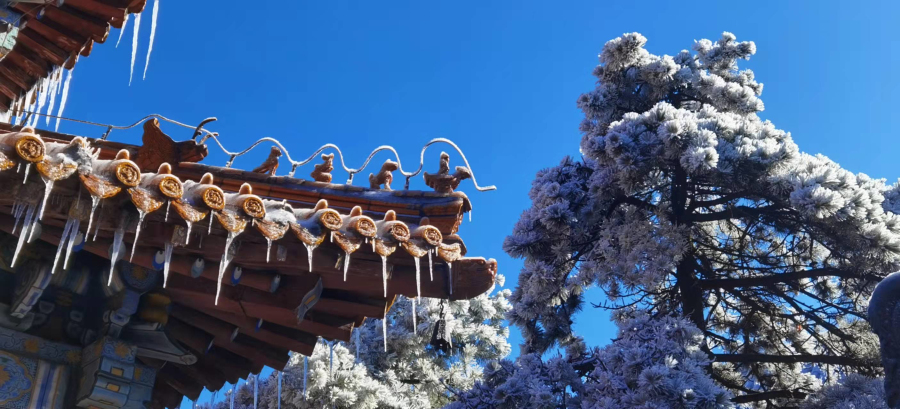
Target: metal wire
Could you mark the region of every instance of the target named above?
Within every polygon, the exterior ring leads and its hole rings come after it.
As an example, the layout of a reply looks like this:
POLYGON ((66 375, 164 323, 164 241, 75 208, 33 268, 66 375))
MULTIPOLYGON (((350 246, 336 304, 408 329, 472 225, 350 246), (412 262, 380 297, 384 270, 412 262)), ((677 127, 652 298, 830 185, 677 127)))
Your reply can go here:
POLYGON ((351 168, 346 165, 343 154, 337 145, 331 144, 323 145, 304 160, 298 161, 292 159, 288 150, 276 139, 269 137, 261 138, 242 151, 234 152, 227 150, 218 138, 219 134, 203 128, 203 124, 214 121, 214 118, 208 118, 196 127, 173 120, 158 114, 151 114, 144 117, 130 125, 120 126, 70 118, 29 111, 21 111, 25 113, 46 116, 52 118, 107 128, 104 138, 105 140, 113 129, 122 130, 134 128, 150 118, 154 118, 195 131, 193 138, 198 145, 202 145, 211 138, 226 156, 230 157, 225 167, 231 167, 235 159, 250 152, 259 145, 265 142, 270 142, 278 146, 292 167, 288 176, 293 177, 298 167, 306 165, 327 149, 334 149, 337 153, 341 167, 350 175, 346 184, 352 184, 353 177, 364 170, 378 152, 389 151, 394 154, 398 167, 397 171, 406 177, 405 189, 409 188, 410 179, 420 174, 423 170, 425 153, 429 146, 439 143, 444 143, 451 146, 459 155, 469 172, 474 186, 478 191, 487 191, 496 190, 496 186, 492 185, 483 187, 478 185, 473 171, 463 151, 451 140, 444 138, 434 138, 424 145, 420 153, 420 161, 416 170, 411 172, 403 170, 399 154, 392 146, 382 145, 374 149, 359 168, 351 168), (205 135, 197 143, 196 137, 200 133, 205 135))

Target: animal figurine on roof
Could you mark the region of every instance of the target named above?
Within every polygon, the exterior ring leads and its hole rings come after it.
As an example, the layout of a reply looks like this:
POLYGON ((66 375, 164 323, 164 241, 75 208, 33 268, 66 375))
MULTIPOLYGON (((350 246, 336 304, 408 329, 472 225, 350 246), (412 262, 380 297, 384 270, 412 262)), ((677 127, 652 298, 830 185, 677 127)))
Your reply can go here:
POLYGON ((279 165, 279 160, 278 158, 282 156, 282 152, 277 146, 273 146, 267 159, 259 166, 252 171, 255 173, 261 173, 270 175, 274 177, 279 165))
POLYGON ((334 153, 330 154, 322 154, 321 157, 324 163, 315 165, 314 171, 310 174, 313 179, 318 182, 329 183, 332 181, 332 175, 329 173, 334 170, 333 163, 334 153))
POLYGON ((426 184, 437 192, 447 194, 452 193, 458 186, 461 181, 472 177, 470 170, 466 167, 461 166, 457 166, 453 174, 449 174, 449 154, 442 152, 440 158, 439 171, 435 175, 424 171, 424 177, 426 184))
POLYGON ((399 166, 398 163, 389 159, 386 160, 381 169, 377 174, 370 174, 369 178, 370 184, 370 188, 375 189, 379 189, 384 184, 384 190, 392 190, 390 186, 393 179, 391 172, 398 170, 399 166))

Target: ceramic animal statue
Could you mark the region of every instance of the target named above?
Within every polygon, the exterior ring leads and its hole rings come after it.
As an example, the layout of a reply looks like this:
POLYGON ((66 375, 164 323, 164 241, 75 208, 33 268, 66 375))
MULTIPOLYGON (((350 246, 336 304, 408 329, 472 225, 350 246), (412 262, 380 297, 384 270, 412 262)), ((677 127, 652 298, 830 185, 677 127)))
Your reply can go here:
POLYGON ((334 153, 330 154, 322 154, 323 163, 315 165, 314 171, 310 174, 313 179, 318 182, 330 183, 332 180, 332 176, 330 172, 334 170, 333 163, 334 153))
POLYGON ((392 172, 398 170, 399 166, 398 163, 391 160, 386 160, 381 169, 377 174, 369 174, 370 187, 373 189, 380 189, 382 184, 384 186, 383 190, 392 190, 390 186, 393 180, 392 172))

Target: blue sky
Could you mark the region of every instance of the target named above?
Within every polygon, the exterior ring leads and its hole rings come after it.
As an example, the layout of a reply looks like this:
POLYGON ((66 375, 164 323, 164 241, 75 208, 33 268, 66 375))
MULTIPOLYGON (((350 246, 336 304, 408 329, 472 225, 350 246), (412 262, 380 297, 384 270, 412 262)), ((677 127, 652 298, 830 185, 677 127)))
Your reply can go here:
MULTIPOLYGON (((339 145, 354 168, 378 145, 392 144, 411 168, 423 144, 435 137, 450 138, 463 148, 481 185, 497 184, 497 192, 476 192, 469 181, 460 186, 470 197, 475 208, 473 223, 464 222, 461 231, 471 255, 497 258, 509 288, 514 288, 521 261, 511 259, 501 251, 502 241, 528 203, 527 192, 536 171, 578 152, 580 112, 574 107, 577 96, 593 88, 595 80, 590 74, 604 41, 634 30, 646 35, 650 52, 671 55, 690 47, 696 38, 717 39, 724 30, 757 44, 758 54, 746 66, 765 84, 763 117, 790 132, 804 151, 823 153, 850 170, 895 180, 900 174, 895 164, 900 150, 891 118, 900 103, 898 2, 720 2, 718 6, 682 3, 572 1, 556 7, 543 2, 437 2, 350 3, 340 2, 208 2, 161 0, 158 32, 147 78, 140 80, 149 33, 149 11, 141 27, 135 83, 128 87, 131 23, 119 48, 114 48, 118 30, 77 65, 65 116, 117 124, 131 123, 151 112, 192 124, 213 115, 220 119, 212 126, 231 150, 240 150, 264 135, 278 138, 296 157, 305 157, 325 142, 339 145)), ((576 329, 592 344, 605 344, 614 334, 605 314, 588 309, 577 317, 576 329)), ((266 147, 236 161, 235 166, 250 169, 268 153, 266 147)), ((99 137, 104 130, 63 123, 61 131, 99 137)), ((139 143, 140 129, 112 133, 113 140, 139 143)), ((164 126, 176 140, 190 137, 190 130, 164 126)), ((428 150, 425 169, 435 168, 440 150, 428 150)), ((222 154, 212 154, 207 163, 223 165, 222 154)), ((512 344, 520 343, 519 329, 513 329, 512 344)), ((385 153, 375 158, 376 165, 390 156, 385 153)), ((311 169, 301 168, 297 175, 307 175, 311 169)), ((455 155, 450 165, 461 164, 455 155)))

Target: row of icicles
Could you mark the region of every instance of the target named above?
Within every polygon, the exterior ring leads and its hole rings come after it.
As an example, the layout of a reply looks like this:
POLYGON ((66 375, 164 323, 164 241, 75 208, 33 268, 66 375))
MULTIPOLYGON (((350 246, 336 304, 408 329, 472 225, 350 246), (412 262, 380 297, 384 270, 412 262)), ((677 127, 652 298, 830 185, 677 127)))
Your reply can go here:
MULTIPOLYGON (((57 99, 59 97, 59 106, 56 115, 55 131, 59 131, 60 121, 67 103, 74 67, 67 72, 63 81, 63 66, 55 66, 48 75, 40 80, 29 90, 10 104, 10 109, 4 113, 0 113, 0 121, 30 127, 36 127, 41 113, 45 116, 46 126, 50 125, 57 99), (26 111, 36 113, 31 115, 25 113, 26 111), (27 117, 27 123, 22 123, 27 117)), ((159 0, 154 0, 151 16, 150 36, 142 79, 146 79, 150 58, 153 48, 157 26, 159 9, 159 0)), ((137 52, 139 31, 142 13, 135 13, 133 33, 129 85, 131 85, 137 52)), ((128 21, 131 14, 125 14, 124 22, 116 46, 118 46, 127 27, 128 21)))
MULTIPOLYGON (((193 224, 209 217, 207 234, 211 233, 212 220, 216 219, 228 233, 225 248, 219 266, 216 300, 217 304, 224 275, 234 256, 234 240, 251 223, 264 237, 268 243, 267 262, 273 241, 282 239, 289 229, 307 248, 309 271, 313 271, 313 252, 327 237, 343 250, 343 274, 346 282, 351 255, 364 244, 371 244, 373 252, 381 256, 384 294, 387 298, 387 258, 400 246, 415 258, 417 295, 421 295, 420 258, 427 255, 429 262, 429 275, 433 281, 433 256, 437 255, 446 262, 452 275, 452 263, 462 256, 460 243, 444 244, 442 234, 424 218, 418 226, 409 226, 398 220, 394 211, 387 211, 382 221, 376 221, 362 214, 362 209, 356 205, 347 216, 327 207, 327 201, 321 199, 313 209, 294 209, 285 201, 263 199, 253 194, 250 184, 244 184, 237 193, 226 193, 213 183, 213 176, 207 172, 198 182, 190 181, 183 182, 173 174, 170 164, 162 164, 156 173, 142 174, 127 150, 121 150, 113 160, 99 160, 99 149, 92 150, 88 141, 79 137, 67 144, 43 140, 29 127, 20 131, 0 135, 0 171, 15 167, 22 178, 25 191, 13 208, 17 228, 22 224, 12 264, 15 265, 24 242, 32 241, 46 210, 47 202, 55 183, 78 173, 81 183, 78 197, 70 207, 53 266, 54 273, 64 249, 63 268, 67 268, 72 250, 79 242, 88 241, 92 227, 95 241, 101 225, 93 221, 98 205, 116 196, 123 190, 127 191, 137 212, 134 244, 138 242, 143 222, 147 215, 166 206, 165 221, 169 219, 169 210, 172 206, 185 222, 187 231, 181 239, 167 240, 163 254, 164 287, 167 281, 170 261, 175 246, 186 246, 189 242, 193 224), (29 201, 39 195, 28 193, 27 181, 32 163, 36 166, 44 186, 42 199, 29 201), (82 190, 90 196, 89 212, 81 199, 82 190), (79 229, 85 218, 88 224, 83 234, 79 229)), ((110 282, 115 263, 122 254, 128 214, 122 212, 114 234, 109 256, 111 261, 110 282)), ((132 259, 137 248, 133 244, 131 254, 132 259)))

